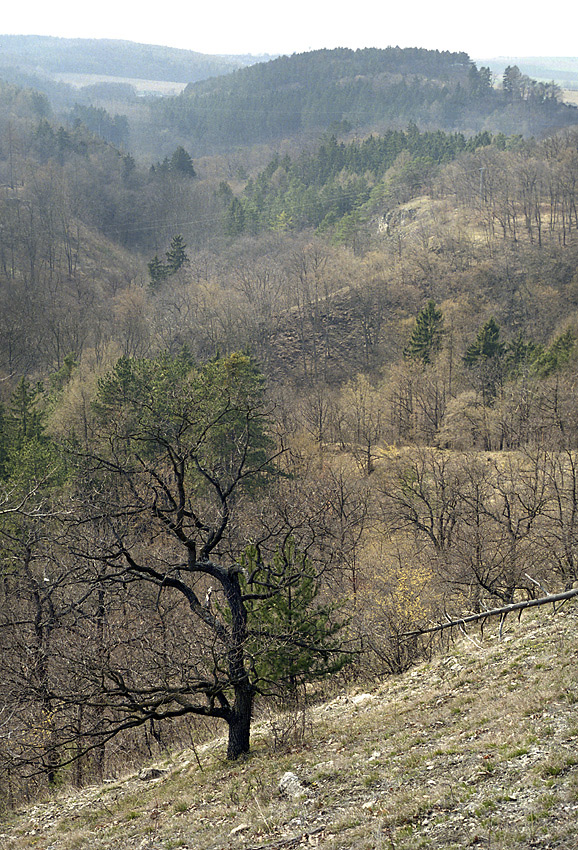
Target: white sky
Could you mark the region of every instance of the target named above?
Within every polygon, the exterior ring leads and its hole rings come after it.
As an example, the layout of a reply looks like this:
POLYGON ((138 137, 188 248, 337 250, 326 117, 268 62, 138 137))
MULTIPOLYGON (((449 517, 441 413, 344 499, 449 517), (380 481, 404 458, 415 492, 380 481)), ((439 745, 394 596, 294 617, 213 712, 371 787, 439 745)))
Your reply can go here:
POLYGON ((527 0, 485 0, 468 3, 464 0, 337 0, 292 0, 274 3, 269 0, 200 0, 178 0, 165 4, 107 0, 84 4, 78 0, 12 0, 4 5, 0 21, 0 34, 32 34, 68 37, 119 39, 191 49, 203 53, 263 54, 291 53, 326 47, 384 47, 393 46, 466 51, 472 59, 502 56, 578 56, 578 1, 560 0, 551 7, 530 5, 527 0))

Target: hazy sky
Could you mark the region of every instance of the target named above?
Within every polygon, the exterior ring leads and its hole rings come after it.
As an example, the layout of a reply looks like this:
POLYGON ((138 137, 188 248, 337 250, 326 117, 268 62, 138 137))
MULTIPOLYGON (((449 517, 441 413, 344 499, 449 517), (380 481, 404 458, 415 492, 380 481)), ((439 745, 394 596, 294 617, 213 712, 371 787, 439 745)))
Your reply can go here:
POLYGON ((274 3, 269 0, 224 0, 220 2, 180 0, 165 4, 147 4, 113 0, 99 0, 85 5, 77 0, 13 0, 5 5, 0 20, 0 33, 53 35, 64 37, 109 38, 186 48, 204 53, 295 53, 317 48, 411 46, 445 50, 464 50, 474 59, 498 56, 578 56, 578 3, 574 0, 560 0, 551 7, 530 5, 527 0, 484 0, 467 4, 462 0, 388 0, 346 0, 345 5, 337 0, 294 0, 274 3))

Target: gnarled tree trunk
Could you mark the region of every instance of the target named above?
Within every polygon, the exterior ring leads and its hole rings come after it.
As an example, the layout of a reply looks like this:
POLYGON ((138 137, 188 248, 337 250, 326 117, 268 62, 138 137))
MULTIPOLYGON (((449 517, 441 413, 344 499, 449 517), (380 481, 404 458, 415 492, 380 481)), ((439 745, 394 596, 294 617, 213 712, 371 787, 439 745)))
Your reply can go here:
POLYGON ((247 679, 235 686, 235 700, 230 714, 227 719, 229 730, 227 756, 228 760, 234 760, 249 752, 250 744, 250 729, 254 694, 254 690, 247 679))

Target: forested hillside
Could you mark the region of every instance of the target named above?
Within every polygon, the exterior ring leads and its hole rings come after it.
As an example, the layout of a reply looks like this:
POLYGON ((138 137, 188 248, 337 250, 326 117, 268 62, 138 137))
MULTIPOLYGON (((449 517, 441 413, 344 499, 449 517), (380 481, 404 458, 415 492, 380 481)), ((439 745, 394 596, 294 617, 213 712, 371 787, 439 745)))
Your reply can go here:
POLYGON ((576 382, 578 377, 578 133, 572 109, 559 105, 557 93, 510 68, 499 89, 461 53, 390 51, 324 51, 281 59, 196 86, 152 109, 159 137, 142 160, 131 144, 151 131, 138 104, 129 116, 84 103, 63 112, 44 93, 0 82, 0 723, 0 763, 5 807, 69 782, 82 785, 172 746, 225 731, 230 760, 249 752, 252 719, 265 711, 302 704, 325 688, 406 670, 426 648, 414 633, 451 613, 458 617, 571 587, 578 579, 578 494, 576 382), (244 114, 245 129, 231 130, 244 114))
POLYGON ((41 68, 44 72, 59 73, 87 74, 185 82, 189 83, 207 77, 229 72, 242 65, 247 57, 216 57, 185 50, 130 42, 99 39, 67 39, 44 36, 19 36, 1 35, 0 48, 3 66, 14 66, 35 69, 41 68))
POLYGON ((576 122, 576 108, 561 102, 561 91, 555 83, 533 80, 514 65, 506 67, 499 87, 489 67, 477 67, 466 54, 411 48, 321 50, 263 61, 256 57, 209 57, 190 52, 124 42, 55 39, 27 36, 1 36, 0 70, 5 81, 45 92, 60 122, 72 126, 79 118, 96 133, 149 162, 167 156, 180 144, 197 156, 224 154, 230 157, 237 150, 257 145, 268 146, 272 154, 282 142, 296 149, 325 132, 364 138, 368 133, 405 129, 411 121, 423 129, 471 133, 485 132, 539 136, 576 122), (189 83, 181 95, 150 98, 142 94, 167 94, 166 86, 189 83), (111 138, 106 128, 115 119, 124 126, 122 136, 111 138))
POLYGON ((331 128, 350 129, 360 133, 390 127, 401 128, 412 120, 425 127, 476 131, 487 129, 507 132, 538 132, 575 122, 575 110, 557 103, 558 88, 552 84, 535 84, 522 90, 517 81, 503 94, 493 90, 490 69, 476 67, 466 54, 412 49, 388 48, 384 50, 371 49, 319 51, 286 57, 240 70, 222 80, 209 80, 188 86, 182 95, 153 104, 157 119, 200 152, 242 145, 270 142, 304 133, 309 135, 331 128))

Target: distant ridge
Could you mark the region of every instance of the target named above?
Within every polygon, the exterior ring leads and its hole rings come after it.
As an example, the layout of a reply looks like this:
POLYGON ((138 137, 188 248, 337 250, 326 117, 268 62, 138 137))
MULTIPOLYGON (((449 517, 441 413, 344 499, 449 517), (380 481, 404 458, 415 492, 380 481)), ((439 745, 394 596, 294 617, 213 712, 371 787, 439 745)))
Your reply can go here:
POLYGON ((381 132, 390 127, 401 128, 413 123, 425 129, 464 130, 470 133, 482 130, 538 136, 553 129, 576 123, 576 112, 557 101, 546 85, 533 99, 518 97, 511 101, 492 85, 491 73, 477 66, 466 53, 410 48, 389 47, 385 49, 376 48, 320 50, 286 56, 240 69, 226 76, 192 83, 178 97, 161 99, 153 106, 158 127, 170 127, 183 143, 201 154, 257 144, 277 143, 281 139, 314 138, 327 131, 338 134, 381 132))
POLYGON ((74 39, 33 35, 0 35, 0 76, 4 68, 16 68, 21 72, 31 75, 43 74, 47 76, 64 73, 87 74, 189 83, 229 73, 239 68, 265 60, 271 57, 233 56, 212 56, 189 50, 117 40, 101 39, 74 39))

